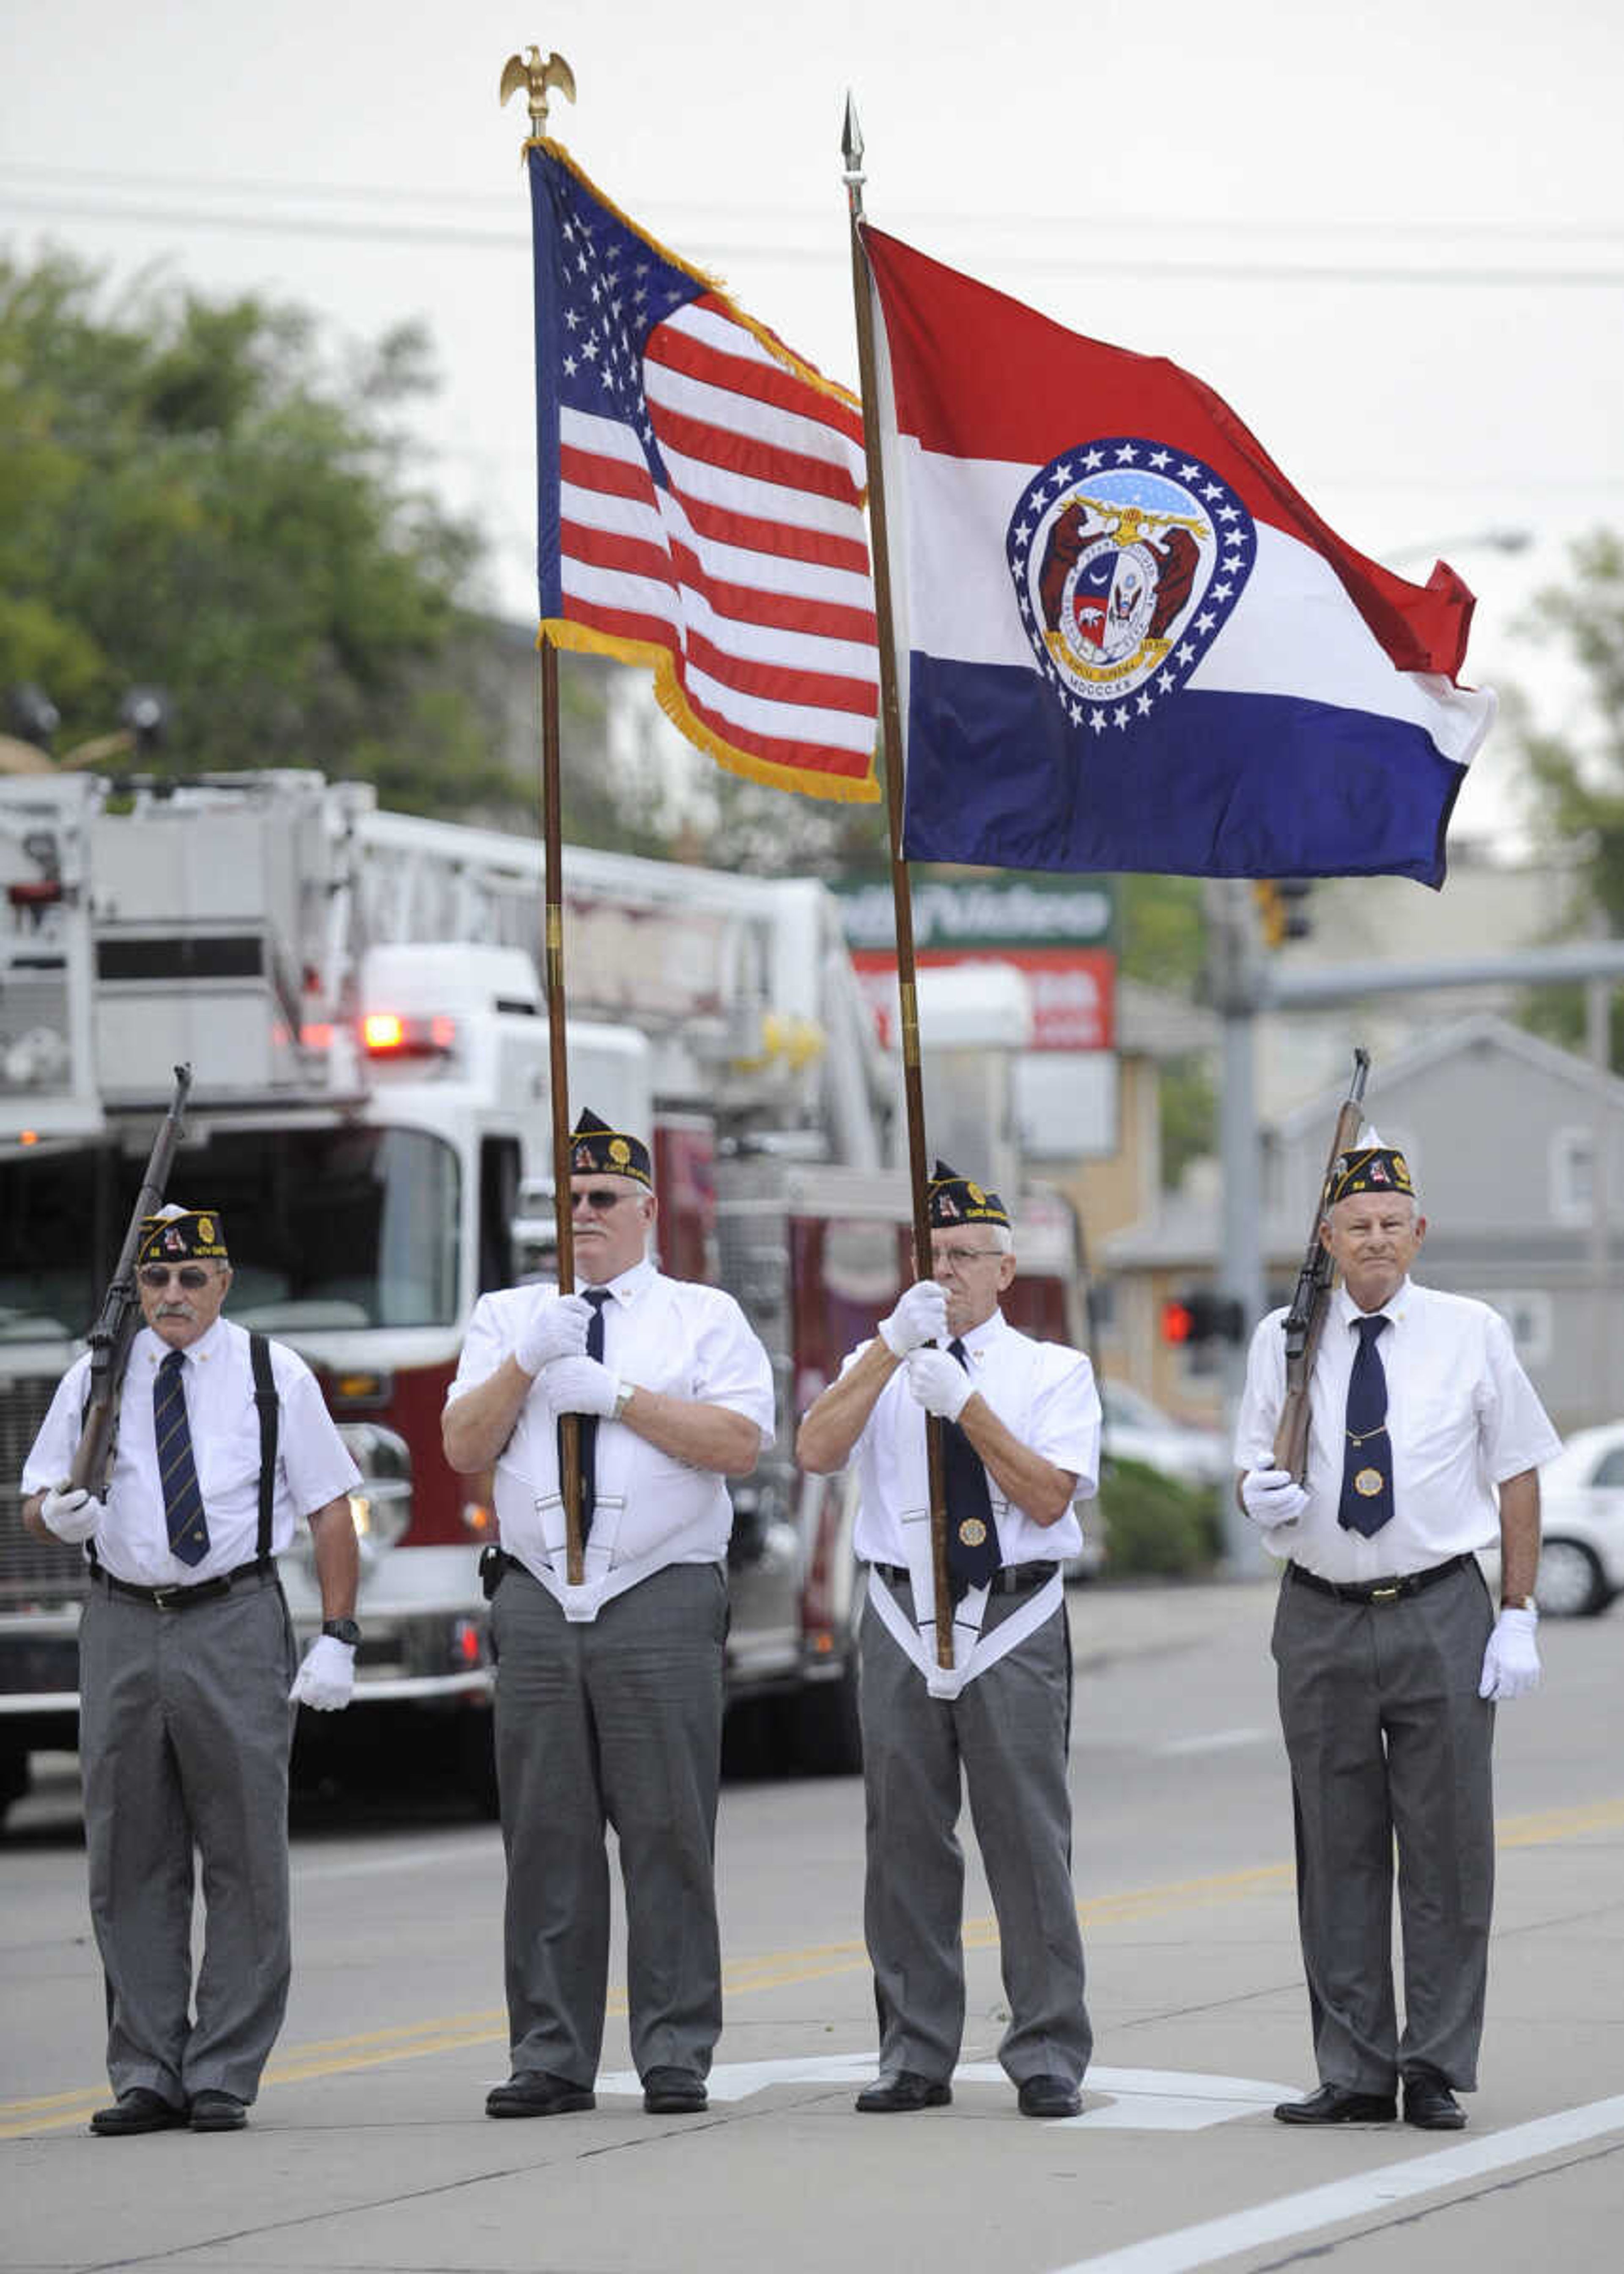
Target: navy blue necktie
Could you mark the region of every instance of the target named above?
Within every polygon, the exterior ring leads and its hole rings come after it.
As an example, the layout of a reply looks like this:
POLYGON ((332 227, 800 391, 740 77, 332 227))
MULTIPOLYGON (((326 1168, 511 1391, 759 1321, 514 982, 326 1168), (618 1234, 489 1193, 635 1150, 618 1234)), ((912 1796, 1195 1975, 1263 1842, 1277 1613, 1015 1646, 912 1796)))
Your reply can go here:
POLYGON ((209 1535, 193 1458, 183 1375, 184 1352, 171 1348, 160 1365, 154 1383, 154 1432, 169 1546, 175 1556, 190 1566, 196 1566, 208 1552, 209 1535))
MULTIPOLYGON (((583 1544, 589 1538, 595 1506, 595 1461, 598 1419, 597 1415, 578 1415, 577 1419, 581 1493, 580 1529, 583 1544)), ((584 1290, 584 1299, 593 1308, 585 1345, 587 1357, 602 1361, 605 1347, 604 1307, 611 1299, 608 1288, 601 1287, 584 1290)), ((559 1455, 560 1481, 563 1472, 561 1433, 559 1455)))
MULTIPOLYGON (((950 1599, 956 1605, 969 1589, 990 1581, 1001 1566, 1002 1558, 985 1467, 959 1422, 943 1419, 944 1485, 947 1520, 950 1599)), ((969 1361, 962 1340, 956 1338, 948 1344, 949 1352, 967 1373, 969 1361)))
POLYGON ((1392 1518, 1394 1509, 1390 1440, 1387 1430, 1387 1386, 1377 1341, 1390 1321, 1384 1314, 1359 1317, 1352 1322, 1360 1338, 1350 1373, 1347 1400, 1343 1480, 1339 1510, 1339 1525, 1370 1538, 1392 1518))

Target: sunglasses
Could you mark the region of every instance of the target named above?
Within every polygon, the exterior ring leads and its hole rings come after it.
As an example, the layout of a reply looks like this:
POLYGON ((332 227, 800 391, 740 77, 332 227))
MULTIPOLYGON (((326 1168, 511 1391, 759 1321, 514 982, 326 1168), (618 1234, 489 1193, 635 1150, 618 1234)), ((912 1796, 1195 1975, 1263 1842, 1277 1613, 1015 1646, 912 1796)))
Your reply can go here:
POLYGON ((635 1198, 635 1194, 602 1188, 594 1188, 584 1191, 573 1191, 571 1196, 572 1213, 584 1205, 596 1213, 607 1213, 622 1201, 635 1198))
POLYGON ((203 1267, 195 1264, 172 1267, 157 1264, 148 1264, 141 1266, 139 1275, 141 1284, 154 1290, 164 1288, 173 1278, 184 1289, 194 1291, 209 1284, 212 1274, 203 1267))

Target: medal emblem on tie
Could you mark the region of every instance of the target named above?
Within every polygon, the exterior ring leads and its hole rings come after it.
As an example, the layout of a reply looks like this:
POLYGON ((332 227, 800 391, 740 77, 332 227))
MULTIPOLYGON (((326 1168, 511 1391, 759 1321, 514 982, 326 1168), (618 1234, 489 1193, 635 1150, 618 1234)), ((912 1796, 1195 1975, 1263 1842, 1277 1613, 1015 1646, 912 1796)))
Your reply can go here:
POLYGON ((1355 1490, 1363 1497, 1372 1497, 1380 1495, 1383 1487, 1384 1479, 1381 1472, 1373 1467, 1365 1467, 1357 1472, 1353 1480, 1355 1490))
POLYGON ((964 1546, 974 1548, 981 1546, 988 1537, 988 1528, 980 1517, 970 1517, 961 1521, 958 1527, 958 1537, 964 1546))

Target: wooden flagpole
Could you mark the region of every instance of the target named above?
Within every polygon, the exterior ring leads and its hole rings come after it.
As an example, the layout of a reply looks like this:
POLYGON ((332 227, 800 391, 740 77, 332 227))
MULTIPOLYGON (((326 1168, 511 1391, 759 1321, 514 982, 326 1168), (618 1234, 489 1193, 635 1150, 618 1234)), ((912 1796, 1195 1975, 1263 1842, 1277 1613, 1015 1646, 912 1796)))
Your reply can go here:
MULTIPOLYGON (((891 588, 883 475, 878 423, 870 273, 861 237, 863 147, 853 102, 848 93, 843 140, 870 515, 891 877, 897 949, 905 1102, 913 1204, 914 1268, 921 1279, 933 1276, 911 883, 903 848, 903 743, 891 588)), ((937 1666, 951 1670, 954 1659, 948 1562, 942 1424, 933 1413, 925 1419, 937 1666)))
MULTIPOLYGON (((538 637, 542 732, 540 797, 544 861, 544 983, 549 1036, 549 1064, 558 1282, 560 1293, 573 1293, 575 1278, 571 1190, 566 997, 563 961, 560 735, 557 649, 545 630, 538 637)), ((515 54, 504 65, 500 87, 502 105, 517 91, 527 93, 531 140, 545 136, 549 89, 555 87, 573 102, 575 86, 568 63, 554 52, 543 63, 538 48, 531 46, 523 59, 515 54)), ((579 1417, 569 1412, 559 1417, 560 1494, 565 1515, 566 1582, 577 1587, 584 1580, 579 1417)))

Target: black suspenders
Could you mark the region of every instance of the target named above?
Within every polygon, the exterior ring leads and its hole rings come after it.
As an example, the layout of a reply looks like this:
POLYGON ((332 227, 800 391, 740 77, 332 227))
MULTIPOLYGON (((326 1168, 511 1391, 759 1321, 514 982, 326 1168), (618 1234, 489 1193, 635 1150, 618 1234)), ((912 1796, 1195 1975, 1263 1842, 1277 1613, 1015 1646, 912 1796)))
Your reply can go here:
POLYGON ((250 1353, 254 1388, 254 1398, 259 1416, 260 1448, 257 1557, 263 1562, 271 1556, 279 1420, 279 1401, 274 1382, 269 1343, 262 1332, 250 1332, 250 1353))

